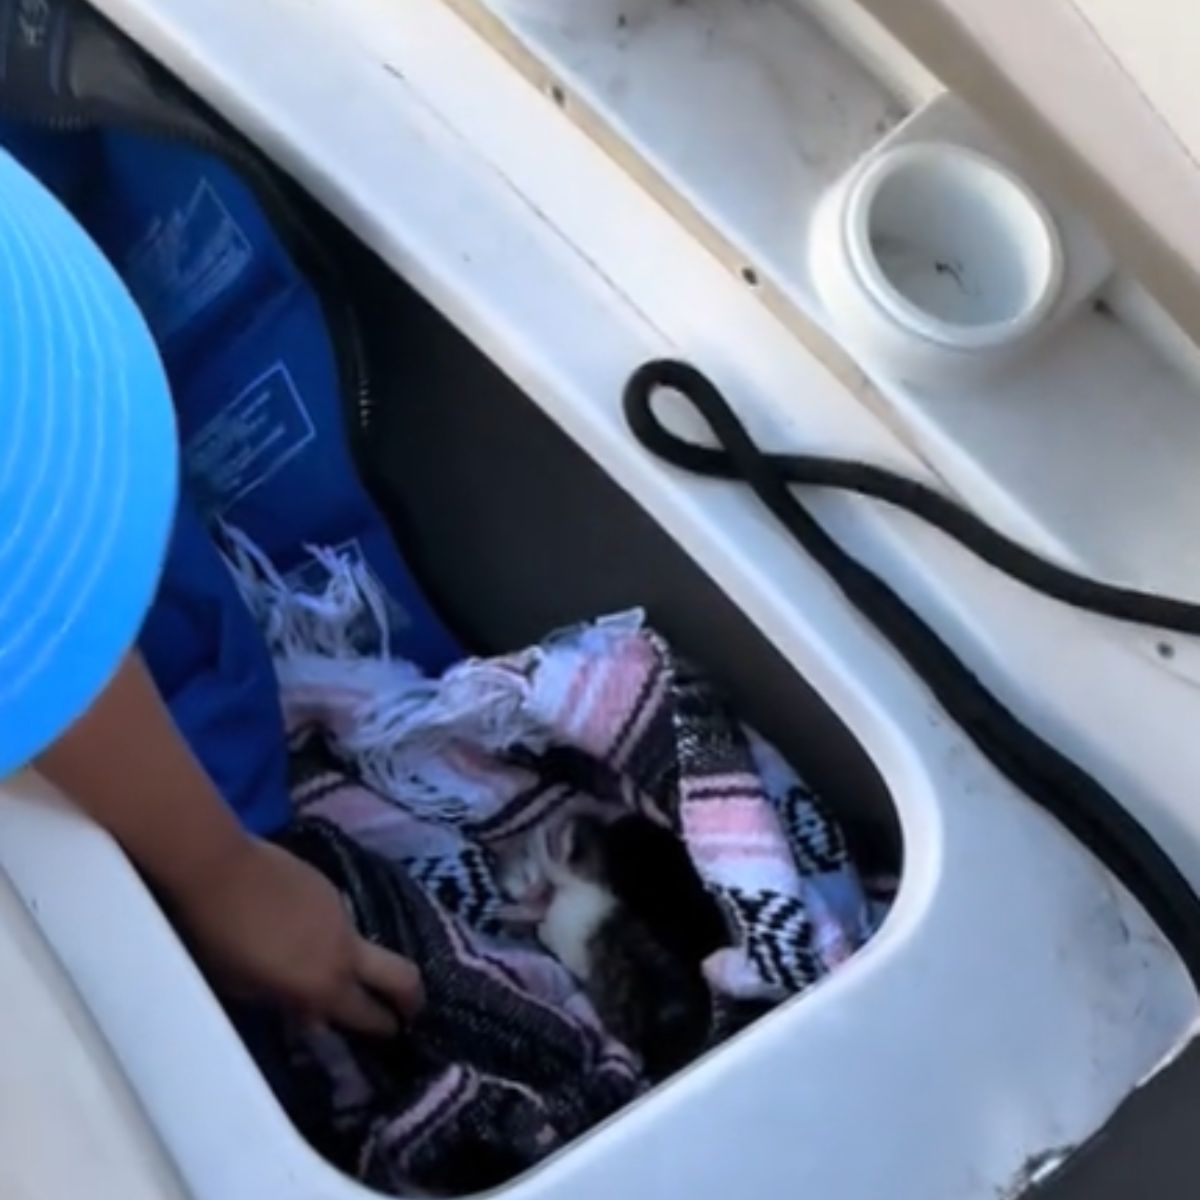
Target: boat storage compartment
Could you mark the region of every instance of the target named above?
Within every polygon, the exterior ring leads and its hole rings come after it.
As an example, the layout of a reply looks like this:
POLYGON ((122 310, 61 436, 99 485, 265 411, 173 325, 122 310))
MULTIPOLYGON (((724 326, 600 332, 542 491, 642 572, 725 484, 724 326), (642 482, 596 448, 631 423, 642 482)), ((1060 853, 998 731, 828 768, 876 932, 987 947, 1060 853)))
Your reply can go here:
MULTIPOLYGON (((311 196, 324 241, 369 303, 366 336, 387 368, 389 403, 370 412, 367 480, 426 596, 467 646, 484 652, 516 648, 567 622, 635 605, 708 671, 838 813, 865 868, 901 874, 884 927, 847 963, 507 1187, 517 1200, 810 1195, 829 1200, 984 1200, 1021 1196, 1047 1178, 1189 1039, 1196 1007, 1180 962, 1143 912, 1082 847, 1002 778, 744 487, 675 472, 643 452, 624 426, 620 394, 631 371, 648 358, 686 357, 719 381, 761 444, 857 457, 933 479, 912 444, 951 444, 949 405, 882 377, 872 403, 825 351, 835 330, 809 285, 801 220, 791 248, 759 242, 752 258, 728 231, 771 239, 785 223, 784 209, 734 211, 747 197, 714 186, 691 151, 647 174, 569 107, 586 89, 487 20, 544 21, 544 2, 344 0, 334 3, 105 0, 95 6, 264 151, 311 196), (718 197, 703 214, 669 197, 718 197), (796 315, 808 305, 819 337, 807 337, 796 315)), ((77 1026, 105 1044, 127 1109, 139 1108, 163 1158, 194 1200, 355 1200, 370 1194, 322 1160, 290 1123, 153 900, 115 846, 32 776, 8 782, 0 809, 0 866, 65 973, 55 985, 77 1026)), ((1097 751, 1093 724, 1065 722, 1061 710, 1110 654, 1139 674, 1129 694, 1160 686, 1173 713, 1180 679, 1079 616, 1020 593, 904 517, 843 496, 815 496, 811 507, 836 537, 892 580, 1028 720, 1039 719, 1094 772, 1138 781, 1139 813, 1165 841, 1179 817, 1157 802, 1164 780, 1097 751), (1038 672, 1054 647, 1075 638, 1053 680, 1038 672)), ((814 24, 811 44, 826 97, 853 97, 838 145, 814 157, 825 195, 914 103, 894 79, 886 86, 814 24)), ((1034 538, 1084 534, 1082 560, 1108 552, 1099 531, 1049 487, 1022 510, 1001 462, 989 498, 1034 538)), ((562 42, 617 100, 646 93, 623 91, 586 27, 562 42)), ((790 30, 796 5, 732 4, 744 19, 790 30)), ((961 485, 982 479, 974 442, 947 471, 961 485)), ((615 37, 645 18, 587 0, 570 3, 609 13, 615 37)), ((684 54, 699 1, 670 6, 684 54)), ((1153 744, 1131 716, 1127 751, 1151 761, 1153 744)), ((631 102, 627 117, 657 135, 654 106, 631 102)))

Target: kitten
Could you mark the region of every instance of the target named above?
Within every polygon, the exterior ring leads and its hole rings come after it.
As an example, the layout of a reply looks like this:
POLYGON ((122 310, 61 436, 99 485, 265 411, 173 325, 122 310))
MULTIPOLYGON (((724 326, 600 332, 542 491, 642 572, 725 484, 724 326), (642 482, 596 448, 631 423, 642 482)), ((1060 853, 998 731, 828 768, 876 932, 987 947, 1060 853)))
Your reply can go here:
MULTIPOLYGON (((679 882, 678 861, 673 866, 661 853, 641 871, 636 864, 637 846, 648 845, 663 851, 667 845, 630 827, 629 821, 655 828, 642 818, 625 818, 611 825, 593 816, 578 816, 536 839, 532 856, 507 878, 527 906, 527 917, 536 917, 538 940, 580 980, 602 1023, 613 1035, 641 1056, 649 1079, 658 1080, 683 1066, 705 1048, 712 1020, 712 999, 700 968, 701 947, 712 941, 711 912, 706 909, 697 929, 688 928, 682 943, 672 944, 671 931, 685 928, 679 896, 666 897, 670 884, 679 882), (654 900, 645 885, 656 877, 663 887, 661 903, 648 905, 645 916, 635 910, 615 884, 639 877, 644 899, 654 900)), ((675 839, 663 831, 670 844, 682 851, 675 839)), ((711 902, 693 873, 694 885, 711 902)))

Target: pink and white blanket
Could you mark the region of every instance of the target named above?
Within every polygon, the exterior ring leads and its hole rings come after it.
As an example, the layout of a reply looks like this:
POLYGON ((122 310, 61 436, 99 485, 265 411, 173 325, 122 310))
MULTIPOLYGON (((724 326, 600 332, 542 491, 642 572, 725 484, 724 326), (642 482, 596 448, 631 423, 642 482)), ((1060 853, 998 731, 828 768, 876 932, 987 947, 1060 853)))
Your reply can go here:
POLYGON ((578 808, 636 811, 676 831, 727 920, 730 942, 704 965, 716 995, 733 1000, 778 1001, 803 989, 847 958, 872 932, 874 916, 835 818, 773 748, 737 720, 716 690, 633 611, 610 616, 552 635, 538 645, 499 658, 467 660, 436 680, 377 649, 387 643, 383 606, 361 570, 322 553, 331 581, 322 596, 296 595, 243 543, 236 544, 234 570, 273 647, 286 719, 292 729, 320 727, 331 749, 367 786, 339 791, 320 813, 374 852, 399 864, 444 907, 478 929, 494 930, 507 903, 496 869, 535 829, 578 808), (363 650, 363 627, 373 627, 376 651, 363 650))

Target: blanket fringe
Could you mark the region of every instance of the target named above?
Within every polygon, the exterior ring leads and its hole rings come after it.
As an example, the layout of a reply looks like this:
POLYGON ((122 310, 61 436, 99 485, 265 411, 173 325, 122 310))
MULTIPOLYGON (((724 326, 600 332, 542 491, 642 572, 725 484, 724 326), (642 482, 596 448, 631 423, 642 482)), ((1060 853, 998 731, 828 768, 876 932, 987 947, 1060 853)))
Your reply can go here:
MULTIPOLYGON (((221 529, 226 561, 243 598, 264 633, 271 653, 290 728, 319 721, 335 736, 335 750, 356 767, 366 783, 388 795, 404 795, 407 781, 453 741, 464 741, 497 754, 518 744, 536 753, 548 748, 545 731, 524 713, 534 659, 467 660, 449 669, 440 679, 430 679, 415 664, 390 654, 386 596, 368 568, 349 554, 324 547, 305 546, 327 579, 321 591, 293 587, 246 532, 227 524, 221 529), (338 696, 337 712, 321 711, 320 697, 338 696)), ((645 623, 640 609, 605 617, 599 626, 638 629, 645 623)))
POLYGON ((227 563, 244 600, 263 631, 274 658, 282 659, 315 654, 341 661, 351 661, 370 656, 389 658, 390 633, 384 592, 365 563, 349 554, 324 547, 305 545, 306 551, 327 576, 323 591, 292 587, 261 548, 242 530, 225 522, 220 527, 227 563))

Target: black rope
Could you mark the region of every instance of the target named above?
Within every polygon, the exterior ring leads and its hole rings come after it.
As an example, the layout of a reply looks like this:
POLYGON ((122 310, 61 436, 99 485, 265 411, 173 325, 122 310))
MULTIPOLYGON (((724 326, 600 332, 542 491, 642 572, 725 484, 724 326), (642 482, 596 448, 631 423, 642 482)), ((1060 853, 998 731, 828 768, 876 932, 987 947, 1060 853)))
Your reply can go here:
POLYGON ((1098 857, 1139 901, 1180 955, 1196 987, 1200 991, 1200 900, 1188 881, 1133 815, 1098 781, 1009 712, 923 619, 887 583, 837 545, 791 491, 796 484, 832 487, 878 498, 926 519, 1003 572, 1048 595, 1087 610, 1128 621, 1191 633, 1200 632, 1200 606, 1103 584, 1051 564, 991 528, 947 498, 917 482, 867 464, 813 456, 766 453, 759 449, 718 389, 694 367, 678 361, 645 363, 628 381, 624 398, 626 419, 635 437, 649 450, 674 465, 701 475, 745 482, 802 547, 823 567, 854 607, 885 636, 984 755, 1019 789, 1051 814, 1098 857), (667 387, 682 396, 705 418, 721 448, 700 447, 673 434, 659 422, 653 407, 656 392, 667 387))

